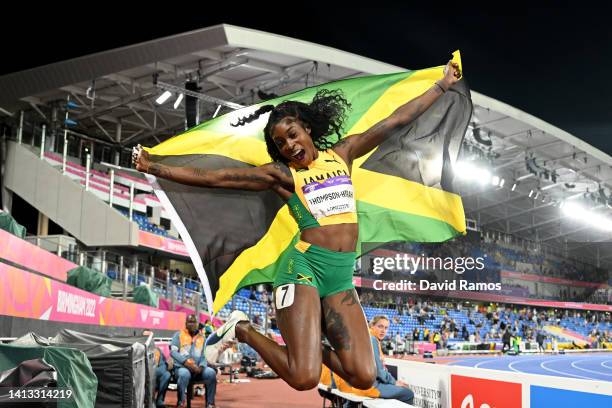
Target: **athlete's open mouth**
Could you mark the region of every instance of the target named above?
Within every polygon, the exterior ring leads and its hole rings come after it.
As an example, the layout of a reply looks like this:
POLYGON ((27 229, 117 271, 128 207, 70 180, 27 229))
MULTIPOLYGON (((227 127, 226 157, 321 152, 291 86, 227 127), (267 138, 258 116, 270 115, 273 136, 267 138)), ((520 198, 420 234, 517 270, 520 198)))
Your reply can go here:
POLYGON ((305 150, 301 149, 300 149, 292 155, 292 158, 297 161, 300 161, 304 159, 305 155, 305 150))

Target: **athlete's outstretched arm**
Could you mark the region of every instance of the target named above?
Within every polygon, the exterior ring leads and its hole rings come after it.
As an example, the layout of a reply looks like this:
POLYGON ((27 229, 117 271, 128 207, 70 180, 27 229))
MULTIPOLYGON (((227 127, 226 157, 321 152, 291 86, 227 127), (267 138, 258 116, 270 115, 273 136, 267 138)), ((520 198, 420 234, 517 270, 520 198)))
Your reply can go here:
POLYGON ((228 188, 258 191, 267 190, 292 189, 293 181, 290 175, 282 169, 282 165, 275 163, 270 163, 262 166, 250 168, 233 168, 214 170, 209 170, 200 168, 168 166, 150 161, 148 153, 138 145, 133 154, 133 161, 138 171, 148 173, 165 179, 192 186, 228 188))
POLYGON ((382 143, 392 132, 392 130, 400 126, 405 126, 414 120, 424 112, 446 91, 461 78, 461 74, 458 64, 451 61, 446 66, 446 74, 424 93, 399 107, 389 116, 362 133, 349 136, 339 141, 333 148, 347 163, 351 163, 354 159, 364 155, 382 143))

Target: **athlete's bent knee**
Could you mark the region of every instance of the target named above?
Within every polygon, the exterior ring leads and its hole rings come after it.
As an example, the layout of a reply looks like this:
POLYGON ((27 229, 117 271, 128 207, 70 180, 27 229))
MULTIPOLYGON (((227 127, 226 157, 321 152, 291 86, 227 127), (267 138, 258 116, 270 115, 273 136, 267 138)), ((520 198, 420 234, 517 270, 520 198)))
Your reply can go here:
POLYGON ((320 377, 320 372, 318 375, 312 371, 311 373, 296 374, 293 379, 290 380, 289 383, 295 390, 302 391, 309 390, 314 388, 318 385, 320 377))
POLYGON ((374 384, 376 377, 376 371, 374 366, 368 366, 362 367, 356 372, 351 376, 351 380, 350 382, 353 387, 363 390, 367 390, 374 384))
POLYGON ((371 376, 373 377, 356 377, 352 378, 351 383, 352 386, 358 389, 365 390, 370 389, 373 385, 375 380, 375 376, 371 376))

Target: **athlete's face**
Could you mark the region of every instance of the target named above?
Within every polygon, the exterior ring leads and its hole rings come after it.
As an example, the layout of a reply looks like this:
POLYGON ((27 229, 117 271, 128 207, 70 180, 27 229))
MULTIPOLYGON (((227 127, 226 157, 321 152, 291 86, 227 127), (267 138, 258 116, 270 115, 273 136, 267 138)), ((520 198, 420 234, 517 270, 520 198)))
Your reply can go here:
POLYGON ((385 337, 387 333, 389 326, 389 321, 385 319, 379 319, 372 327, 375 335, 379 340, 383 340, 385 337))
POLYGON ((310 133, 311 131, 309 127, 304 126, 302 122, 293 117, 286 117, 274 126, 271 133, 272 139, 282 156, 299 167, 306 167, 318 157, 318 152, 313 143, 310 133))

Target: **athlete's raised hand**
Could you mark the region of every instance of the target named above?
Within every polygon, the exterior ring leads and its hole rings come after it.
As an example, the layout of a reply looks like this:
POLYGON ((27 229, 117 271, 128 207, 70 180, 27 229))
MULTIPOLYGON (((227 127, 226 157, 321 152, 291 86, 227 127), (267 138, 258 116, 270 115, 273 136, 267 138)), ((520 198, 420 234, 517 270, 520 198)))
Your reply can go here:
POLYGON ((451 59, 447 64, 444 69, 444 76, 441 81, 445 83, 447 89, 461 79, 462 75, 461 71, 459 67, 458 63, 454 62, 451 59))
POLYGON ((138 145, 133 148, 132 153, 132 161, 134 165, 137 170, 143 172, 147 172, 150 164, 149 155, 143 148, 139 143, 138 145))

